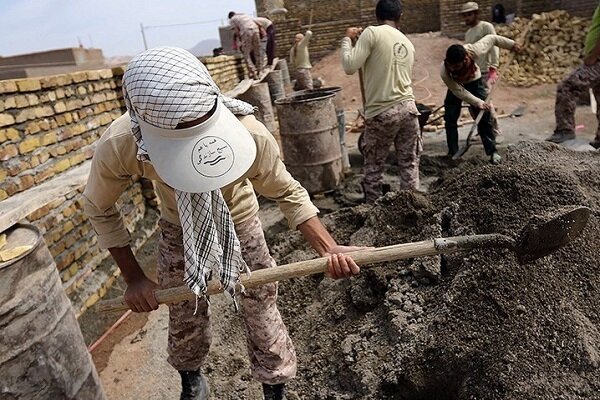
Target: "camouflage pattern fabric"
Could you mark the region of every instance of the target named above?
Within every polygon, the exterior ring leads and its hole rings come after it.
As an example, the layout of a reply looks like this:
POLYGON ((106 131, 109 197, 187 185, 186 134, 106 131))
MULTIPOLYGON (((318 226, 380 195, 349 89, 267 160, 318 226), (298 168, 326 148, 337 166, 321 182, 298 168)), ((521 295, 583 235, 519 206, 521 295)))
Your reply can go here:
POLYGON ((298 91, 308 89, 313 90, 313 81, 311 73, 311 69, 307 68, 297 68, 295 71, 296 82, 294 86, 294 90, 298 91))
MULTIPOLYGON (((555 133, 566 134, 575 134, 575 120, 576 100, 582 96, 584 92, 592 88, 595 97, 598 104, 600 104, 600 61, 590 66, 583 65, 578 68, 558 85, 555 106, 555 110, 556 126, 555 133)), ((596 114, 598 120, 598 124, 595 141, 600 142, 600 109, 596 114)))
POLYGON ((394 143, 398 162, 400 189, 417 189, 419 185, 419 163, 420 155, 423 149, 418 120, 419 113, 414 101, 404 101, 393 106, 374 117, 366 120, 366 129, 364 135, 363 149, 364 163, 363 169, 364 177, 362 182, 366 202, 373 202, 382 195, 382 176, 390 145, 394 143))
MULTIPOLYGON (((253 377, 260 382, 270 384, 284 383, 295 376, 297 367, 294 347, 276 305, 277 293, 277 282, 248 290, 241 297, 242 308, 248 339, 247 343, 253 377)), ((210 309, 206 301, 198 300, 196 313, 196 301, 187 301, 169 305, 168 361, 175 369, 182 371, 191 371, 200 369, 206 360, 212 337, 210 329, 210 309)), ((181 227, 162 220, 160 220, 160 231, 158 273, 158 282, 162 289, 183 285, 184 262, 183 257, 183 233, 181 227)), ((275 266, 275 261, 270 257, 258 215, 236 226, 236 231, 240 240, 244 259, 252 271, 275 266)))
POLYGON ((250 34, 241 34, 242 47, 242 51, 250 73, 250 77, 254 78, 258 77, 261 73, 263 69, 263 54, 261 46, 260 41, 259 33, 254 33, 250 34), (255 57, 256 66, 252 59, 252 54, 259 55, 261 56, 255 57))

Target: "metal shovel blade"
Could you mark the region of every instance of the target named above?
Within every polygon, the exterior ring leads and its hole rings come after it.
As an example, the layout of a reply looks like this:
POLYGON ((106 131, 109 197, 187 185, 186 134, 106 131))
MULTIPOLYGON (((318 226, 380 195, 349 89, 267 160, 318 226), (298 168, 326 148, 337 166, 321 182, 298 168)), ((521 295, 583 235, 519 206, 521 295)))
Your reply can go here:
POLYGON ((550 254, 579 236, 585 228, 591 213, 591 209, 581 206, 561 209, 549 216, 535 217, 526 225, 517 238, 515 252, 516 250, 518 260, 522 264, 528 263, 550 254))

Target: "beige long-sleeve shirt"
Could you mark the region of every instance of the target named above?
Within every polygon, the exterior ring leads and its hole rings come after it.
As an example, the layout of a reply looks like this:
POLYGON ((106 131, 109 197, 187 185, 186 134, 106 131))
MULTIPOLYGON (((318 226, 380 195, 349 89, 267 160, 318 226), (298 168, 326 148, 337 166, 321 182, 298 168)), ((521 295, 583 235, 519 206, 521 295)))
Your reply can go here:
POLYGON ((259 29, 257 24, 254 20, 254 18, 245 14, 235 14, 229 21, 230 26, 236 28, 242 36, 248 35, 252 35, 256 33, 259 33, 259 29))
POLYGON ((309 29, 305 34, 303 39, 298 43, 291 47, 290 54, 290 64, 295 68, 307 68, 309 69, 313 67, 310 62, 310 58, 308 49, 309 43, 312 37, 312 33, 309 29))
MULTIPOLYGON (((488 35, 497 35, 494 26, 490 23, 486 21, 479 21, 478 24, 468 29, 465 35, 465 42, 468 44, 473 44, 488 35)), ((490 67, 498 69, 499 63, 499 53, 500 51, 498 47, 494 46, 490 50, 485 57, 478 58, 477 63, 482 73, 486 73, 490 67)))
MULTIPOLYGON (((497 35, 487 35, 482 39, 472 44, 467 44, 463 45, 470 56, 477 62, 478 59, 485 56, 494 45, 505 49, 512 49, 514 45, 514 41, 505 37, 497 35)), ((452 78, 446 70, 444 63, 442 61, 440 73, 442 79, 452 93, 464 101, 473 106, 480 107, 484 102, 484 101, 471 94, 459 83, 452 78)), ((469 82, 471 82, 481 78, 481 72, 478 66, 473 77, 469 82)))
POLYGON ((379 114, 397 103, 408 100, 414 100, 412 85, 412 71, 414 60, 415 48, 408 38, 397 29, 388 25, 368 26, 361 34, 354 47, 349 37, 343 38, 341 51, 343 68, 347 75, 353 74, 362 67, 365 93, 365 113, 367 118, 371 118, 379 114))
MULTIPOLYGON (((132 241, 121 216, 115 204, 120 196, 130 185, 132 176, 137 175, 153 180, 160 201, 161 217, 174 224, 180 225, 174 190, 161 180, 151 164, 137 160, 137 147, 131 131, 130 116, 126 113, 114 122, 101 137, 97 144, 87 184, 83 195, 85 199, 84 209, 98 236, 98 243, 101 248, 122 247, 127 246, 132 241)), ((312 203, 307 192, 287 171, 280 157, 278 145, 268 130, 253 115, 239 117, 241 121, 251 134, 257 146, 257 156, 249 170, 238 180, 222 189, 223 194, 232 215, 234 223, 242 223, 257 214, 259 206, 254 190, 267 198, 277 201, 289 224, 293 228, 318 214, 318 210, 312 203)))

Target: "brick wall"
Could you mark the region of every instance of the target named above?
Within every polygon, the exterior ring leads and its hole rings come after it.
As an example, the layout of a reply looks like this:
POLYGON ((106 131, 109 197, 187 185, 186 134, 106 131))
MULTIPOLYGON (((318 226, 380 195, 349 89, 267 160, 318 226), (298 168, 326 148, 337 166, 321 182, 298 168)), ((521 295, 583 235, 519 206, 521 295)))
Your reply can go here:
MULTIPOLYGON (((560 9, 566 10, 573 15, 590 18, 598 4, 598 0, 514 0, 505 5, 507 12, 513 11, 519 16, 529 17, 533 14, 560 9)), ((466 1, 463 0, 441 0, 440 5, 441 29, 442 33, 448 36, 462 38, 466 29, 459 13, 461 5, 466 1)), ((491 17, 491 10, 493 6, 498 1, 488 0, 478 2, 481 12, 481 19, 490 21, 491 17)))
MULTIPOLYGON (((284 5, 289 10, 284 18, 279 17, 274 18, 276 29, 277 57, 287 58, 293 42, 294 35, 299 32, 305 32, 309 27, 312 15, 312 29, 314 36, 310 46, 311 60, 316 61, 339 47, 341 38, 344 36, 346 28, 350 26, 366 26, 376 24, 375 11, 376 0, 326 0, 320 1, 302 0, 296 1, 286 1, 284 5)), ((408 33, 435 31, 440 30, 439 6, 440 0, 404 0, 404 13, 401 23, 403 32, 408 33)), ((256 0, 256 5, 259 15, 266 15, 269 8, 274 5, 273 0, 256 0)))
MULTIPOLYGON (((120 116, 125 111, 121 89, 122 68, 116 68, 51 76, 47 77, 0 81, 0 201, 24 192, 35 186, 49 183, 53 178, 57 178, 78 168, 84 168, 93 155, 95 143, 110 123, 120 116)), ((89 298, 98 298, 98 291, 106 292, 105 280, 115 278, 110 276, 94 279, 94 269, 108 254, 98 249, 96 236, 83 211, 82 186, 72 192, 58 198, 27 216, 26 220, 39 227, 54 258, 66 291, 72 299, 76 298, 81 303, 76 307, 78 312, 90 306, 89 298), (78 285, 85 286, 87 281, 95 281, 99 288, 92 290, 86 289, 86 297, 73 293, 78 285)), ((127 226, 131 230, 156 204, 152 190, 145 181, 135 178, 118 202, 127 226)), ((203 61, 222 91, 232 90, 244 77, 245 70, 240 56, 205 57, 203 61)), ((152 233, 150 229, 143 234, 147 237, 152 233)))

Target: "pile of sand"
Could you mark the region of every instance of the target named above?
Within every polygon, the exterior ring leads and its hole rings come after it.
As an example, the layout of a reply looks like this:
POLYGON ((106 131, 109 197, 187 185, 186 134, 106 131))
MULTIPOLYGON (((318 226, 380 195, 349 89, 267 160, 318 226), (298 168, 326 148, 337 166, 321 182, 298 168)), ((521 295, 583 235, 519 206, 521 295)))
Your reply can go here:
MULTIPOLYGON (((364 270, 360 276, 349 280, 337 281, 315 277, 281 283, 280 307, 297 347, 300 361, 298 377, 288 386, 305 399, 597 399, 600 388, 600 153, 574 153, 551 144, 523 144, 509 147, 506 163, 500 166, 465 164, 444 174, 427 195, 408 193, 389 193, 373 206, 366 205, 339 210, 324 219, 340 242, 380 246, 443 236, 499 232, 515 236, 531 217, 568 205, 586 205, 594 211, 591 220, 581 237, 552 255, 528 265, 519 265, 513 253, 507 250, 478 250, 465 254, 391 262, 364 270)), ((279 264, 314 257, 299 236, 287 234, 270 239, 273 253, 279 264)))

